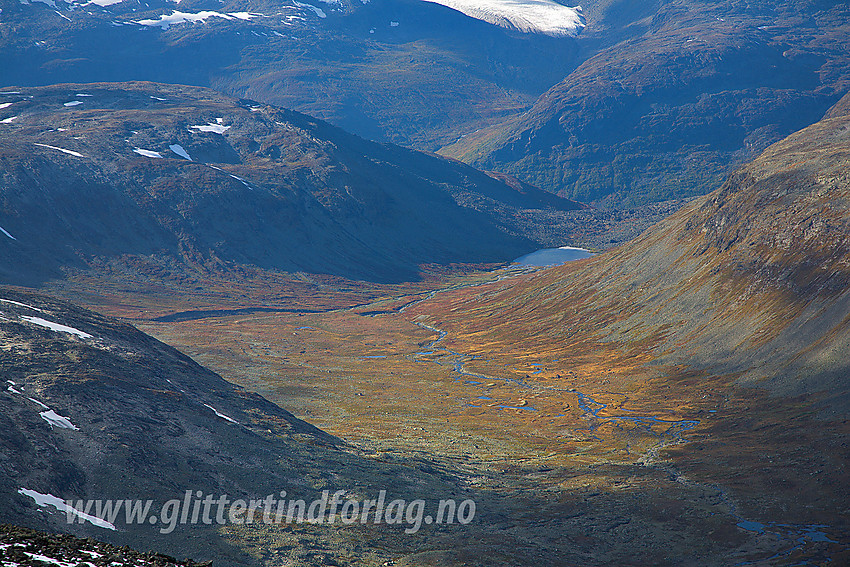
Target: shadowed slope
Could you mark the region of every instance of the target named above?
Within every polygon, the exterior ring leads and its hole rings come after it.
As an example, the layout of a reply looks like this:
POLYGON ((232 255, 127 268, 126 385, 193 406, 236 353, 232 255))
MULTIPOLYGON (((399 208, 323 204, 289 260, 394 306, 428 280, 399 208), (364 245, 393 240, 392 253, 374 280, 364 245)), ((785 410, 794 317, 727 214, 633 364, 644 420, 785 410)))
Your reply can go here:
MULTIPOLYGON (((369 142, 302 114, 230 98, 204 89, 143 83, 52 86, 5 95, 0 128, 0 197, 3 203, 0 224, 7 234, 0 234, 0 275, 8 283, 33 283, 60 275, 61 267, 88 267, 97 259, 109 261, 121 256, 131 265, 134 259, 154 265, 162 277, 193 270, 225 271, 248 265, 275 271, 308 271, 376 281, 395 281, 416 277, 422 263, 505 261, 536 248, 528 239, 506 234, 489 215, 457 204, 464 195, 525 208, 550 208, 553 200, 541 190, 516 188, 453 160, 369 142)), ((561 209, 579 208, 578 203, 556 198, 561 209)))

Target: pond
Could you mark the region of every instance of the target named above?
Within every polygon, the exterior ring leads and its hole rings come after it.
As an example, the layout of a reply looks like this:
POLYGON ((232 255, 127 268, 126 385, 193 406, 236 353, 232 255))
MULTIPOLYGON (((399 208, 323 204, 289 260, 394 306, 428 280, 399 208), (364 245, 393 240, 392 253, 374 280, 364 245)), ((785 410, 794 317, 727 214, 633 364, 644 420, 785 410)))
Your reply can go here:
POLYGON ((566 246, 557 248, 542 249, 520 257, 512 261, 523 266, 534 267, 545 267, 559 265, 571 261, 592 257, 595 254, 583 248, 566 246))

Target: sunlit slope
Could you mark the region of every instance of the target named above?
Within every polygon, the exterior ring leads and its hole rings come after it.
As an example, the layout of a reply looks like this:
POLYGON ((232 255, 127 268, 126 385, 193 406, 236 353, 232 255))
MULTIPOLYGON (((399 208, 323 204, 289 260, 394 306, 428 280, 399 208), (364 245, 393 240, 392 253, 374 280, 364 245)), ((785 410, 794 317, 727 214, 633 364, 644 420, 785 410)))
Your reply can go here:
POLYGON ((596 258, 542 272, 491 295, 466 302, 446 319, 478 344, 505 345, 506 351, 556 354, 580 341, 593 345, 608 345, 648 362, 683 363, 718 373, 734 373, 741 380, 787 394, 822 392, 840 402, 839 407, 846 411, 848 399, 846 350, 850 345, 850 224, 850 118, 839 103, 826 119, 768 148, 759 158, 730 177, 721 189, 699 199, 628 244, 596 258))

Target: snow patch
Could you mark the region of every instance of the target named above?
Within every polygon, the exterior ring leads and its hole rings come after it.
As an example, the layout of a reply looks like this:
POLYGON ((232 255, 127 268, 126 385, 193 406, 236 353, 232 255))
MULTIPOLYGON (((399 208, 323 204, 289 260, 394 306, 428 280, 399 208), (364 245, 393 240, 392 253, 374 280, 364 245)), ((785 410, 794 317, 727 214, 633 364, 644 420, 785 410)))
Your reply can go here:
POLYGON ((24 551, 23 553, 36 561, 56 565, 59 567, 75 567, 79 562, 69 562, 63 561, 46 556, 34 553, 24 551))
POLYGON ((81 338, 91 338, 92 335, 71 327, 52 322, 38 317, 26 316, 22 316, 21 318, 32 323, 52 330, 58 332, 64 332, 78 336, 81 338))
POLYGON ((45 410, 49 410, 50 408, 46 405, 39 401, 31 397, 28 397, 27 399, 38 405, 43 409, 45 410))
POLYGON ((204 404, 207 408, 211 409, 215 414, 217 416, 230 422, 235 424, 239 424, 237 421, 221 413, 209 404, 204 404))
POLYGON ((55 427, 64 429, 79 430, 79 428, 73 425, 68 418, 58 415, 54 410, 50 409, 45 411, 40 412, 39 415, 53 427, 55 427))
POLYGON ((196 129, 201 132, 210 132, 220 134, 222 134, 232 126, 223 126, 221 123, 222 119, 218 118, 216 123, 209 123, 205 125, 194 125, 189 127, 189 129, 196 129))
POLYGON ((0 227, 0 233, 1 231, 4 235, 13 240, 18 240, 13 236, 7 231, 2 227, 0 227))
POLYGON ((36 311, 44 313, 43 309, 36 308, 27 304, 11 300, 0 298, 0 302, 4 302, 36 311))
POLYGON ((299 7, 307 9, 312 11, 320 18, 326 18, 327 16, 325 12, 321 9, 317 7, 310 4, 295 1, 294 4, 299 7))
POLYGON ((50 145, 38 143, 35 143, 36 146, 44 147, 62 152, 80 158, 84 158, 85 156, 77 152, 70 150, 50 145))
POLYGON ((69 107, 75 106, 83 104, 83 102, 78 100, 74 100, 76 101, 72 101, 64 103, 64 106, 69 107))
POLYGON ((185 159, 191 161, 193 161, 187 151, 179 144, 172 144, 168 146, 172 152, 185 159))
POLYGON ((209 167, 226 174, 230 176, 230 177, 239 181, 249 189, 253 190, 253 187, 246 181, 242 178, 226 171, 216 166, 211 165, 207 164, 209 167))
POLYGON ((168 30, 170 26, 188 22, 196 23, 204 21, 212 17, 222 18, 226 20, 250 20, 251 18, 264 16, 260 14, 245 12, 223 13, 215 11, 203 11, 195 13, 182 12, 174 10, 170 15, 162 15, 157 19, 151 19, 141 20, 135 23, 145 26, 154 27, 159 27, 164 30, 168 30))
POLYGON ((50 494, 43 494, 36 491, 24 488, 19 488, 18 493, 32 498, 38 506, 44 507, 49 505, 55 507, 58 511, 63 512, 72 517, 77 517, 89 522, 97 526, 115 531, 116 529, 114 525, 101 519, 78 510, 69 505, 61 499, 50 494))
POLYGON ((552 0, 423 0, 451 8, 471 17, 502 27, 527 33, 537 33, 558 37, 575 37, 585 26, 585 21, 580 5, 573 8, 559 4, 552 0))
POLYGON ((20 116, 13 116, 2 120, 0 120, 0 123, 8 124, 17 119, 20 116))
POLYGON ((150 150, 134 147, 133 151, 138 154, 146 157, 153 158, 163 158, 163 156, 158 152, 150 150))
POLYGON ((54 0, 32 0, 32 2, 29 1, 31 0, 19 0, 21 4, 28 5, 32 3, 33 2, 37 2, 45 4, 49 6, 54 9, 58 8, 57 7, 54 0))
POLYGON ((13 102, 8 102, 4 103, 0 103, 0 109, 4 109, 7 108, 13 104, 15 103, 13 102))
POLYGON ((242 178, 233 174, 230 174, 230 177, 240 182, 246 187, 253 190, 253 187, 246 181, 242 178))

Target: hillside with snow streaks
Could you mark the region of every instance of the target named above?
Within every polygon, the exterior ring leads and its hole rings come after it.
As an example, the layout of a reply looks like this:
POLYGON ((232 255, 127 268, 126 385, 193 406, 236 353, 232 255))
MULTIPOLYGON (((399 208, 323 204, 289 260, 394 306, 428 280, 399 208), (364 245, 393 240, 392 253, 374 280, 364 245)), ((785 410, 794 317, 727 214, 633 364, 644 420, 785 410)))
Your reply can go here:
POLYGON ((537 33, 557 37, 576 37, 586 25, 581 6, 572 8, 550 0, 424 0, 451 8, 473 18, 506 28, 528 33, 537 33))

